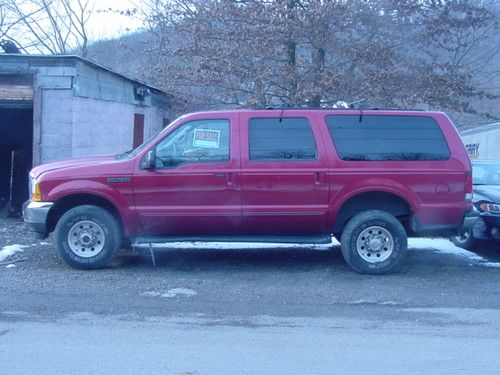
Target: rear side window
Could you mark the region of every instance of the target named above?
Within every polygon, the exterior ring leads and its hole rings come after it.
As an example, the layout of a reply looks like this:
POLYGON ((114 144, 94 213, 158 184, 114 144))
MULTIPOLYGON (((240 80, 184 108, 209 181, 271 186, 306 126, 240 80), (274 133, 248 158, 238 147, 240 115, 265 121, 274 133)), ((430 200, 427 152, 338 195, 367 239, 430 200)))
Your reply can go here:
POLYGON ((332 115, 326 117, 328 128, 340 158, 344 160, 362 161, 366 160, 375 161, 447 160, 450 156, 450 152, 443 134, 435 120, 431 117, 419 116, 393 116, 353 115, 332 115))
POLYGON ((249 120, 249 139, 250 161, 291 161, 312 160, 316 159, 317 155, 316 145, 309 121, 305 118, 254 118, 249 120))

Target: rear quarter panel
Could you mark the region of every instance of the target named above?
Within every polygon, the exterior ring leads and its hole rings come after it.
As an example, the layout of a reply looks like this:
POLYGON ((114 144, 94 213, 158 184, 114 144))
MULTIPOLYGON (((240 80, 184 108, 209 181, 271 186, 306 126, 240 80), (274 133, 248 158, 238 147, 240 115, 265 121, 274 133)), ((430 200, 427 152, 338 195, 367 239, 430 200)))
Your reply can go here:
MULTIPOLYGON (((325 121, 326 115, 345 114, 361 114, 361 112, 351 110, 317 114, 316 119, 323 132, 323 138, 329 150, 330 169, 328 175, 330 184, 329 205, 330 209, 329 222, 333 229, 336 217, 343 204, 350 198, 361 193, 379 191, 391 193, 404 199, 410 206, 412 213, 423 227, 458 226, 462 223, 464 212, 470 208, 470 203, 465 201, 465 174, 471 171, 470 162, 462 142, 454 126, 445 114, 433 112, 406 112, 397 115, 430 116, 437 122, 447 142, 450 152, 449 160, 429 161, 346 161, 339 158, 325 121)), ((377 111, 363 111, 363 115, 395 115, 395 112, 377 111)))

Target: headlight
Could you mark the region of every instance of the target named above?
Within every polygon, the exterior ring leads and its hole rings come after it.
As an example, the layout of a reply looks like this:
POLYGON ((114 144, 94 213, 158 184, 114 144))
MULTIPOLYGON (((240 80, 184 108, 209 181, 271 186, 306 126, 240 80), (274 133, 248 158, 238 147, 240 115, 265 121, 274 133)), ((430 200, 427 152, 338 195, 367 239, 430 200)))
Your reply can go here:
POLYGON ((483 203, 479 206, 481 210, 491 212, 500 212, 500 205, 496 204, 487 203, 483 203))

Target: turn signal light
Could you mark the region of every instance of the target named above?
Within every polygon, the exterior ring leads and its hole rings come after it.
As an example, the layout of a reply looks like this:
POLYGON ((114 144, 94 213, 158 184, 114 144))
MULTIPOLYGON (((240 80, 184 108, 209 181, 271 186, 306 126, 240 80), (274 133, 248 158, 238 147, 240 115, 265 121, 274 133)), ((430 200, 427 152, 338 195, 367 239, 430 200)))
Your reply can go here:
POLYGON ((42 201, 42 197, 41 193, 40 186, 37 182, 34 187, 34 189, 32 195, 32 201, 42 201))

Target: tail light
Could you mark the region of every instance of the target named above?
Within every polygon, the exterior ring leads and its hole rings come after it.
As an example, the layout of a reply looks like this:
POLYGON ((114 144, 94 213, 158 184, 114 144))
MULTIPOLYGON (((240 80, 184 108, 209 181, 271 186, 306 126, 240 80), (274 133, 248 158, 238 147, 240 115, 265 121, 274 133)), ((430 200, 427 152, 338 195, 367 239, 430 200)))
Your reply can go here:
POLYGON ((473 192, 473 184, 472 173, 470 172, 466 172, 465 175, 465 200, 470 202, 471 200, 472 202, 473 192))

